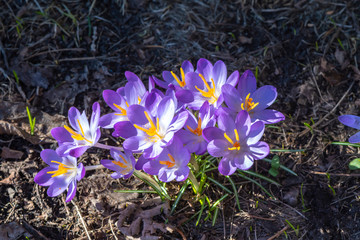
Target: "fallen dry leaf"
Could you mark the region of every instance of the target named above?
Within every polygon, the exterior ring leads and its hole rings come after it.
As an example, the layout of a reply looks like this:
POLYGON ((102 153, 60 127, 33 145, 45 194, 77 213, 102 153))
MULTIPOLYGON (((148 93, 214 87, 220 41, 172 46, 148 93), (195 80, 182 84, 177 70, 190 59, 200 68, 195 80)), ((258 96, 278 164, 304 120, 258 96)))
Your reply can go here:
POLYGON ((2 134, 13 135, 21 137, 30 142, 33 144, 37 144, 41 142, 40 141, 39 137, 35 136, 31 136, 30 134, 19 128, 8 122, 0 120, 0 135, 2 134))
POLYGON ((15 150, 5 147, 2 148, 1 158, 6 159, 21 159, 23 155, 23 152, 16 150, 15 150))

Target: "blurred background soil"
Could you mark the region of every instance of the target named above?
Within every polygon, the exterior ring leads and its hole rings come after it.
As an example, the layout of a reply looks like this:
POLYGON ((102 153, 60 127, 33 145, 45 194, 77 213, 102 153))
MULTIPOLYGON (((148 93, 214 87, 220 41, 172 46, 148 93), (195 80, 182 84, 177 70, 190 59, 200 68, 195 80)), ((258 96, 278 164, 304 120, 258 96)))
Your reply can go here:
MULTIPOLYGON (((359 67, 360 9, 357 1, 299 0, 177 1, 120 0, 88 1, 69 0, 55 1, 29 0, 0 0, 0 239, 175 239, 360 239, 359 211, 360 207, 359 172, 348 170, 348 163, 359 155, 358 148, 333 145, 332 141, 345 141, 356 131, 340 124, 336 117, 342 114, 359 115, 359 67), (66 123, 68 109, 73 106, 90 113, 93 101, 100 101, 103 114, 110 111, 102 99, 102 89, 116 89, 125 83, 124 71, 133 71, 146 83, 150 75, 160 77, 163 70, 178 71, 183 60, 190 60, 195 66, 198 58, 206 58, 213 62, 221 59, 227 66, 229 75, 234 69, 243 72, 248 69, 258 73, 258 86, 272 84, 278 89, 278 99, 272 107, 284 113, 287 119, 273 128, 267 128, 264 139, 274 149, 305 149, 305 152, 279 153, 280 163, 297 173, 297 177, 281 170, 276 178, 269 176, 270 164, 261 161, 252 169, 279 182, 281 186, 271 185, 267 182, 257 179, 276 199, 271 198, 250 181, 234 177, 241 202, 242 212, 238 211, 233 197, 227 198, 220 206, 219 216, 214 226, 203 218, 199 226, 195 228, 195 219, 190 219, 199 208, 189 188, 173 216, 166 215, 167 203, 160 203, 153 194, 113 192, 118 189, 148 189, 138 179, 112 180, 106 170, 88 172, 86 177, 79 183, 77 195, 71 203, 65 204, 64 195, 54 198, 46 197, 46 187, 40 187, 34 183, 34 177, 45 165, 39 155, 42 149, 57 147, 50 134, 51 128, 61 126, 66 123), (25 106, 36 119, 35 134, 31 135, 25 106), (123 216, 124 223, 119 224, 119 216, 123 216)), ((92 149, 79 160, 87 164, 96 164, 109 153, 92 149)), ((225 194, 221 189, 209 186, 208 195, 217 199, 225 194)), ((104 131, 103 140, 112 144, 118 144, 109 131, 104 131)), ((174 197, 182 185, 176 183, 168 185, 174 197)), ((225 179, 214 172, 216 180, 225 184, 225 179)))

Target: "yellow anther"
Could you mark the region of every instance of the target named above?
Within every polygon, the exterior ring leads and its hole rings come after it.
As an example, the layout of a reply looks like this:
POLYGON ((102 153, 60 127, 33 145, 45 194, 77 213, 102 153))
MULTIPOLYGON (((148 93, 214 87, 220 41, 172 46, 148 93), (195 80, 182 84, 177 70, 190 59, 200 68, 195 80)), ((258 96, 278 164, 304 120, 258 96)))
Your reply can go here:
POLYGON ((67 173, 70 168, 65 165, 62 163, 56 161, 51 161, 51 162, 60 164, 59 165, 58 170, 52 171, 47 172, 47 174, 54 174, 50 177, 56 177, 67 173))
POLYGON ((71 134, 73 135, 71 137, 76 140, 80 140, 78 141, 84 140, 90 143, 91 145, 93 142, 89 140, 84 137, 84 133, 81 125, 78 119, 77 121, 80 127, 81 131, 82 134, 80 134, 76 132, 66 125, 64 125, 64 128, 71 134))
POLYGON ((159 161, 159 163, 165 165, 169 168, 173 167, 175 164, 175 160, 171 154, 169 152, 168 156, 170 160, 171 161, 167 160, 169 161, 159 161))
POLYGON ((213 78, 211 78, 211 80, 213 87, 211 88, 202 74, 199 74, 199 75, 203 81, 208 91, 207 92, 200 89, 196 86, 195 87, 203 96, 207 98, 211 98, 211 100, 209 102, 212 104, 216 102, 218 98, 219 97, 215 96, 215 84, 213 78))
POLYGON ((228 141, 229 142, 232 144, 234 144, 233 140, 225 133, 224 132, 224 136, 228 141))
POLYGON ((252 98, 250 98, 250 92, 246 97, 245 101, 246 102, 241 104, 241 108, 244 110, 249 111, 253 110, 259 103, 260 102, 254 103, 252 98))
POLYGON ((233 147, 229 147, 228 150, 240 150, 239 136, 238 133, 237 129, 234 129, 234 131, 236 142, 235 142, 225 133, 224 132, 224 136, 228 142, 232 144, 233 147))
POLYGON ((164 138, 158 133, 159 131, 159 120, 157 117, 156 127, 148 113, 145 110, 144 113, 150 125, 150 128, 148 129, 146 129, 135 124, 134 123, 134 127, 145 132, 148 135, 152 137, 156 135, 157 136, 161 138, 164 138))
POLYGON ((176 81, 179 85, 180 87, 184 87, 186 85, 185 78, 184 76, 183 78, 183 74, 184 74, 181 68, 181 74, 182 80, 179 79, 176 74, 175 75, 173 71, 171 71, 171 73, 172 75, 176 81))
POLYGON ((127 112, 126 109, 125 109, 118 105, 114 103, 113 104, 114 106, 122 112, 120 113, 115 113, 115 115, 126 116, 127 112))
MULTIPOLYGON (((141 99, 139 95, 137 99, 138 99, 138 104, 142 103, 141 102, 141 99)), ((127 107, 129 107, 128 103, 126 101, 127 107)))
POLYGON ((191 127, 187 125, 188 130, 194 134, 200 136, 202 135, 202 130, 201 126, 202 122, 201 118, 199 116, 198 125, 196 129, 192 129, 191 127))

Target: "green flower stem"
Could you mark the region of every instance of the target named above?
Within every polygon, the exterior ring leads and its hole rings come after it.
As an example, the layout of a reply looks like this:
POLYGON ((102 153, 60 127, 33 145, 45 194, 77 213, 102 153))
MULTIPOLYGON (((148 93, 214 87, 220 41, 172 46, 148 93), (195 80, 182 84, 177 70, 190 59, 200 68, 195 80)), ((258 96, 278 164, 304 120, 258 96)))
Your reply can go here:
POLYGON ((114 149, 118 150, 123 151, 123 148, 121 147, 112 146, 99 143, 97 143, 93 146, 100 148, 110 150, 110 149, 114 149))
POLYGON ((138 178, 149 185, 150 186, 155 190, 162 199, 166 199, 164 198, 171 200, 171 198, 168 194, 168 193, 163 191, 163 188, 152 178, 146 174, 137 170, 135 170, 133 174, 138 178))
POLYGON ((189 174, 189 178, 192 184, 193 188, 195 194, 198 194, 199 190, 199 183, 196 178, 192 171, 190 170, 189 174))
POLYGON ((194 156, 192 154, 190 161, 190 163, 193 167, 196 172, 200 171, 199 170, 199 166, 194 156))

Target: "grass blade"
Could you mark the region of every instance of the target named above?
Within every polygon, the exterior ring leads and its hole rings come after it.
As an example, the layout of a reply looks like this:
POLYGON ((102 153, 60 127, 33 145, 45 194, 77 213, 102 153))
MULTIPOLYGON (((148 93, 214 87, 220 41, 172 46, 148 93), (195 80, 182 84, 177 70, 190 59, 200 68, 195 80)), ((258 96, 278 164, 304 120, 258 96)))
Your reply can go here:
POLYGON ((304 152, 307 150, 303 149, 270 149, 270 152, 283 152, 287 153, 298 152, 304 152))
POLYGON ((255 172, 247 170, 237 170, 240 172, 246 173, 252 176, 254 176, 258 178, 262 179, 271 183, 278 186, 280 186, 282 185, 277 182, 269 178, 255 172))
MULTIPOLYGON (((280 168, 286 171, 295 176, 298 176, 296 173, 283 165, 280 164, 280 168)), ((267 158, 262 158, 264 159, 259 159, 265 161, 271 164, 272 162, 272 160, 267 158)))
POLYGON ((213 205, 211 206, 210 211, 213 211, 215 207, 216 209, 217 205, 227 197, 228 197, 229 194, 225 194, 225 195, 216 201, 215 201, 213 205))
POLYGON ((229 181, 233 188, 233 193, 234 191, 235 198, 239 211, 241 211, 241 208, 239 199, 237 189, 234 183, 230 177, 228 176, 225 177, 229 180, 229 181))
POLYGON ((181 198, 189 184, 190 184, 188 178, 185 183, 181 188, 179 192, 173 205, 172 206, 170 214, 171 215, 173 214, 178 204, 181 199, 181 198))
POLYGON ((207 177, 209 180, 224 190, 230 194, 234 193, 233 192, 223 185, 217 181, 210 177, 207 177))
POLYGON ((258 186, 269 196, 274 199, 276 198, 266 190, 260 183, 253 179, 244 175, 244 173, 238 173, 239 176, 247 180, 252 182, 258 186))
POLYGON ((216 222, 218 215, 219 209, 220 208, 216 207, 214 213, 212 221, 212 226, 214 226, 216 222))
POLYGON ((360 147, 360 144, 355 143, 343 142, 332 142, 331 144, 337 145, 352 146, 356 147, 360 147))

